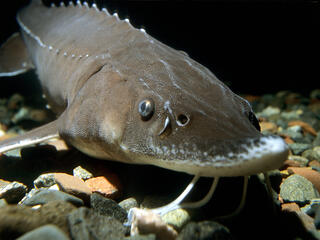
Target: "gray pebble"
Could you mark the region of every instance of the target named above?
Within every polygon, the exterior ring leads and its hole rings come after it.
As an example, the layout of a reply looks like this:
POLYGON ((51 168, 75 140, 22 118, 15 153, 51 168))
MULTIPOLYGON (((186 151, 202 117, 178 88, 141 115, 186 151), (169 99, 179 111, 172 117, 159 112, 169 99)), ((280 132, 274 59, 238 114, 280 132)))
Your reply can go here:
POLYGON ((54 201, 63 201, 68 202, 76 206, 83 206, 84 204, 83 200, 76 197, 67 193, 55 190, 41 189, 37 189, 30 198, 27 198, 22 201, 21 204, 29 206, 40 205, 46 204, 46 203, 54 201))
POLYGON ((312 145, 315 147, 318 146, 320 146, 320 131, 316 133, 318 134, 317 135, 313 141, 312 145))
POLYGON ((306 167, 308 164, 309 160, 307 158, 297 155, 289 155, 288 158, 290 160, 292 160, 299 163, 301 167, 306 167))
POLYGON ((48 174, 43 174, 39 176, 39 177, 34 180, 34 182, 33 182, 35 187, 39 188, 46 187, 50 187, 54 185, 55 184, 56 184, 55 180, 54 175, 53 173, 46 173, 48 174))
POLYGON ((69 240, 69 239, 62 230, 60 230, 57 226, 49 224, 35 229, 25 234, 18 238, 16 239, 19 240, 58 240, 56 239, 63 240, 69 240))
POLYGON ((283 134, 287 135, 291 138, 296 142, 300 142, 303 141, 304 137, 303 133, 302 132, 302 128, 299 126, 294 126, 290 127, 286 129, 281 131, 280 133, 283 134))
POLYGON ((82 179, 85 180, 89 179, 93 177, 93 174, 88 171, 80 166, 79 166, 73 169, 73 175, 82 179))
POLYGON ((310 161, 315 160, 320 162, 320 146, 316 147, 312 148, 314 149, 309 149, 303 152, 302 155, 304 157, 310 160, 310 161))
POLYGON ((280 117, 288 121, 295 120, 299 119, 301 114, 301 111, 297 110, 293 110, 295 111, 285 111, 281 112, 280 116, 282 116, 280 117))
POLYGON ((305 205, 304 207, 300 208, 302 212, 303 212, 312 217, 316 216, 315 215, 316 210, 320 207, 320 199, 312 199, 309 204, 305 205))
POLYGON ((102 196, 102 195, 96 193, 92 193, 90 199, 90 204, 93 210, 98 213, 104 216, 109 216, 114 218, 123 223, 125 222, 127 218, 127 214, 126 210, 121 207, 113 200, 102 196))
POLYGON ((299 204, 305 204, 309 202, 313 199, 319 197, 319 194, 317 190, 316 190, 311 182, 305 178, 297 174, 293 174, 283 181, 283 182, 280 187, 280 196, 284 201, 285 202, 295 202, 299 204))
POLYGON ((138 203, 137 203, 136 199, 131 197, 131 198, 126 199, 120 202, 118 205, 124 209, 128 212, 131 208, 139 207, 138 203))
POLYGON ((24 184, 15 181, 6 184, 0 185, 0 198, 4 198, 8 203, 18 203, 24 196, 26 194, 27 188, 24 184))
POLYGON ((128 237, 123 240, 156 240, 156 235, 154 234, 150 234, 146 235, 136 235, 129 237, 128 237))
POLYGON ((320 229, 320 208, 318 205, 318 209, 317 207, 315 211, 314 223, 316 228, 319 229, 320 229))
POLYGON ((186 225, 182 230, 176 240, 208 240, 206 239, 215 240, 229 240, 233 239, 229 230, 224 226, 216 222, 210 221, 202 221, 204 222, 199 222, 197 223, 191 222, 186 225))
POLYGON ((104 216, 97 213, 90 209, 84 207, 80 207, 80 208, 74 211, 68 215, 68 223, 72 239, 81 240, 89 240, 93 239, 100 240, 109 240, 120 239, 125 236, 126 231, 125 227, 116 219, 112 217, 104 216))
POLYGON ((0 208, 8 205, 7 204, 7 203, 5 199, 0 199, 0 208))
POLYGON ((281 114, 280 113, 280 108, 276 107, 269 106, 264 109, 263 110, 263 111, 256 114, 259 117, 269 118, 275 115, 281 114))
POLYGON ((289 147, 292 151, 294 155, 298 155, 302 154, 305 150, 309 149, 313 146, 311 144, 305 143, 291 143, 293 144, 288 144, 289 147))

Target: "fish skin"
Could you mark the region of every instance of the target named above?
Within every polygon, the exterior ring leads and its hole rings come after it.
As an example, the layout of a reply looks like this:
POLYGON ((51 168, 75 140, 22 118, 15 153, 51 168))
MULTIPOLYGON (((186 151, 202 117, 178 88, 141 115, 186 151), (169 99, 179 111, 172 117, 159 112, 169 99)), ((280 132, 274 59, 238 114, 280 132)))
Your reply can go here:
POLYGON ((33 0, 30 5, 18 13, 17 18, 23 38, 42 85, 44 93, 52 110, 59 116, 56 123, 58 135, 81 151, 93 157, 137 164, 151 164, 173 170, 206 176, 235 176, 248 175, 279 168, 288 155, 288 148, 280 137, 264 137, 250 122, 249 115, 252 110, 250 105, 246 100, 235 94, 208 69, 190 58, 189 56, 166 45, 153 38, 145 32, 131 26, 129 22, 92 7, 90 8, 80 4, 75 6, 47 7, 38 0, 33 0), (138 111, 139 102, 150 97, 155 104, 154 114, 149 121, 142 120, 138 111), (163 129, 168 118, 171 133, 163 137, 158 136, 163 129), (186 125, 179 123, 179 117, 182 113, 189 120, 186 125))

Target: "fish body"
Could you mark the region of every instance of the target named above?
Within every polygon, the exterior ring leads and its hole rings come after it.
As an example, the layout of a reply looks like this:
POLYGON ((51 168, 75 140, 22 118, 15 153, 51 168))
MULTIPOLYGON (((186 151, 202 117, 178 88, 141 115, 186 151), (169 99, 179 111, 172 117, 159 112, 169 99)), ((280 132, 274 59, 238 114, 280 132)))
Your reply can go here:
POLYGON ((262 135, 259 131, 259 124, 253 113, 250 105, 246 100, 235 94, 208 69, 192 59, 186 54, 170 47, 153 38, 142 29, 133 28, 128 19, 121 20, 116 14, 112 15, 105 9, 100 10, 94 5, 89 7, 87 3, 58 7, 54 6, 46 7, 38 0, 33 0, 30 5, 18 13, 17 20, 22 33, 4 44, 3 49, 14 42, 22 49, 24 61, 18 60, 19 66, 5 62, 5 50, 0 51, 0 76, 8 76, 20 73, 34 67, 40 80, 44 93, 49 104, 58 117, 55 121, 32 131, 23 136, 0 143, 0 152, 48 140, 53 137, 59 136, 81 151, 93 157, 135 164, 150 164, 199 176, 244 176, 279 168, 288 155, 288 148, 280 137, 262 135))

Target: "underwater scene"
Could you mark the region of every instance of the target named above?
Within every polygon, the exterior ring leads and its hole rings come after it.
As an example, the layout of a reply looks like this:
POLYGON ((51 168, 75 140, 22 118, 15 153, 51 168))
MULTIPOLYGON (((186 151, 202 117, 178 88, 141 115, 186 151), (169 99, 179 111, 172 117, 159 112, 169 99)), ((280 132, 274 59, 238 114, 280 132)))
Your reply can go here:
POLYGON ((78 240, 83 239, 134 240, 281 239, 320 239, 320 99, 319 68, 315 59, 319 44, 315 34, 320 26, 319 1, 292 2, 282 1, 234 1, 230 0, 200 1, 79 1, 24 0, 4 2, 0 12, 0 239, 48 239, 78 240))

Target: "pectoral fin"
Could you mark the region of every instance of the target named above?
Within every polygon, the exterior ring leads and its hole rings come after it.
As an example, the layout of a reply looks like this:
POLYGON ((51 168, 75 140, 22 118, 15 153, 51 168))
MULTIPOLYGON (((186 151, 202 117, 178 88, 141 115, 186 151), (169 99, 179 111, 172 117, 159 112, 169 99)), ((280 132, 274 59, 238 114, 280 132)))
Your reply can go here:
POLYGON ((20 33, 15 33, 0 47, 0 77, 9 76, 13 76, 18 75, 34 68, 30 58, 25 44, 22 38, 20 33))
POLYGON ((59 137, 59 135, 57 127, 57 120, 54 121, 40 127, 34 129, 20 136, 8 139, 0 142, 0 153, 1 153, 15 149, 20 148, 31 145, 36 144, 43 142, 45 142, 50 139, 59 137))

